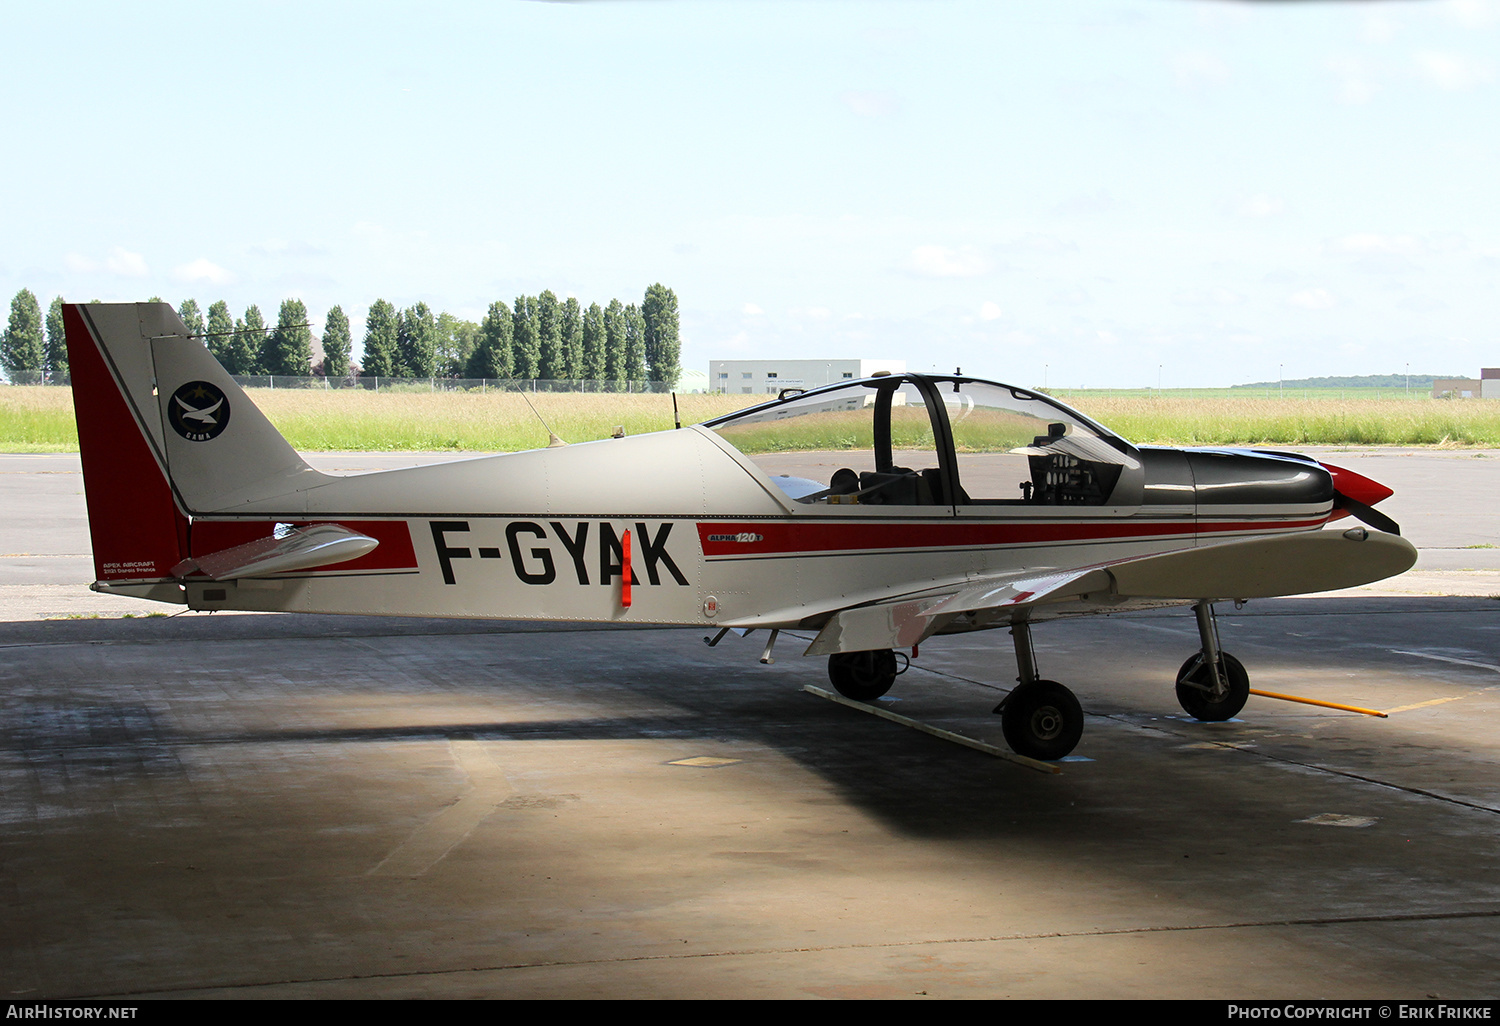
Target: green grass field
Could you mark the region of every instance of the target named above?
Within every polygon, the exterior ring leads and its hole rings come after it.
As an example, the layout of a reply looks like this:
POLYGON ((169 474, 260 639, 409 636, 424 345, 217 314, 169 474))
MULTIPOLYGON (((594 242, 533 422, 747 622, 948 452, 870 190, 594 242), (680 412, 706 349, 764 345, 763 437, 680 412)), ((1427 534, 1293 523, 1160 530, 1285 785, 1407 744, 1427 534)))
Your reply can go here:
MULTIPOLYGON (((1337 445, 1342 444, 1500 447, 1500 401, 1375 398, 1363 394, 1390 390, 1343 390, 1360 397, 1257 398, 1226 390, 1195 390, 1195 398, 1174 394, 1123 395, 1107 391, 1058 392, 1058 398, 1135 442, 1169 444, 1337 445)), ((251 397, 297 449, 305 451, 512 451, 544 446, 548 438, 521 394, 280 390, 254 390, 251 397)), ((542 393, 528 397, 555 432, 570 443, 607 437, 620 425, 631 435, 672 427, 672 401, 670 395, 542 393)), ((66 452, 78 450, 70 389, 56 387, 0 385, 0 452, 66 452)), ((764 400, 764 396, 682 395, 678 397, 683 424, 696 423, 764 400)))

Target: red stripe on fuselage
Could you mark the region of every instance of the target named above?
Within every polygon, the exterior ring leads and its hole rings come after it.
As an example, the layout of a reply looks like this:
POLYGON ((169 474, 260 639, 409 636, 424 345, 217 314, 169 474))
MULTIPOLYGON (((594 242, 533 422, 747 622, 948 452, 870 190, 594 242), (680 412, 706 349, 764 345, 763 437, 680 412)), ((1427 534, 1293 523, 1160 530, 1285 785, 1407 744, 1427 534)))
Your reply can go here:
POLYGON ((178 508, 160 467, 77 305, 64 305, 63 314, 96 577, 100 581, 165 578, 187 550, 188 521, 178 508))
POLYGON ((1178 523, 1100 522, 989 524, 952 522, 892 524, 851 523, 699 522, 698 530, 704 556, 750 556, 798 553, 836 553, 856 551, 910 550, 1169 538, 1243 531, 1264 532, 1314 529, 1325 522, 1321 517, 1297 520, 1178 523))

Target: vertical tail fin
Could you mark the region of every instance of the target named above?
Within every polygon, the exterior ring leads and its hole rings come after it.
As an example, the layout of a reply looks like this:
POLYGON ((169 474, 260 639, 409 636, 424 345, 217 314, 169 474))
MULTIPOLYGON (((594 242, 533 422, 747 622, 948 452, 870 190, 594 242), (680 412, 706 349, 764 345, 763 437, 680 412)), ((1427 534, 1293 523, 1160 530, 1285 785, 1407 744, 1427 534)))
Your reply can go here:
POLYGON ((188 555, 192 515, 231 511, 245 502, 294 492, 327 479, 305 463, 166 303, 69 305, 64 314, 97 577, 102 582, 167 578, 169 570, 188 555))
MULTIPOLYGON (((64 320, 96 576, 99 582, 157 580, 168 578, 170 569, 188 554, 189 521, 169 488, 158 431, 154 436, 141 412, 128 398, 130 391, 121 381, 123 368, 115 368, 98 339, 97 331, 141 333, 133 306, 99 304, 85 315, 83 306, 65 305, 64 320)), ((149 375, 137 388, 150 389, 149 375)), ((139 376, 140 366, 128 369, 139 376)))

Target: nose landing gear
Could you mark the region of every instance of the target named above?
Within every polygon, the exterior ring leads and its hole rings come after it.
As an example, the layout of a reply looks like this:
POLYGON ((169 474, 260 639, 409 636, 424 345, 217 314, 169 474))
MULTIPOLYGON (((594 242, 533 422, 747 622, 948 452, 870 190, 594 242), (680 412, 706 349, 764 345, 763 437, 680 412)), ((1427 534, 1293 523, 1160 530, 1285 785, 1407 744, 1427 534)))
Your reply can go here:
POLYGON ((1248 673, 1240 661, 1220 648, 1215 614, 1211 603, 1204 601, 1194 605, 1203 649, 1183 663, 1177 677, 1176 694, 1180 705, 1187 713, 1202 721, 1223 721, 1233 718, 1242 710, 1249 696, 1248 673))

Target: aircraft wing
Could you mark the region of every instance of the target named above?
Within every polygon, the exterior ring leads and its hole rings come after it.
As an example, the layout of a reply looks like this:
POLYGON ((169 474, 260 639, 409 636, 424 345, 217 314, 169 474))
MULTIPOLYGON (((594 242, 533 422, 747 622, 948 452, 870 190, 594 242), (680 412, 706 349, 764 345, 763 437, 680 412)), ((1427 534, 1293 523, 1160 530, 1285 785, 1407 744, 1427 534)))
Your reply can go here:
POLYGON ((948 589, 841 610, 829 620, 804 654, 813 655, 912 647, 946 627, 987 626, 1028 618, 1034 608, 1067 603, 1078 606, 1077 613, 1117 610, 1134 603, 1218 601, 1306 594, 1358 586, 1402 573, 1414 564, 1418 553, 1411 543, 1396 535, 1355 529, 1347 531, 1313 531, 1182 549, 1057 572, 1015 572, 974 579, 948 589))

